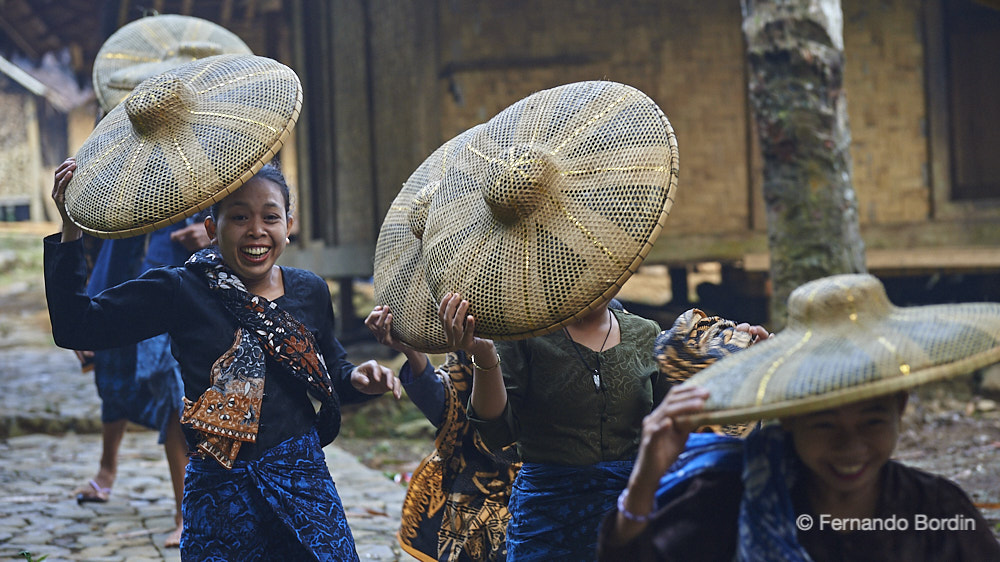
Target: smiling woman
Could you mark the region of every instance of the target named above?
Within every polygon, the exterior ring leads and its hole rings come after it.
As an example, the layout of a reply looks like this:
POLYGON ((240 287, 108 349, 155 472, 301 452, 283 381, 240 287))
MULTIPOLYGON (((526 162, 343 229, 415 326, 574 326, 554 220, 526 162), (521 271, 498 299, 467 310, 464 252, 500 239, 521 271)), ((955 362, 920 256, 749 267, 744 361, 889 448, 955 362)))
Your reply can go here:
POLYGON ((73 349, 101 349, 124 345, 167 332, 184 381, 185 405, 181 420, 192 457, 186 469, 183 504, 184 526, 181 542, 182 559, 313 558, 320 560, 358 560, 354 540, 322 450, 340 431, 340 404, 359 403, 390 390, 399 399, 400 387, 393 371, 371 360, 355 367, 333 333, 334 320, 330 294, 325 281, 313 273, 275 264, 285 247, 291 219, 288 188, 279 170, 269 165, 216 205, 204 224, 215 246, 197 252, 182 266, 151 269, 137 279, 114 286, 91 298, 82 291, 86 281, 80 227, 71 221, 65 209, 65 191, 77 167, 71 157, 56 170, 53 197, 63 215, 63 233, 45 239, 46 292, 55 343, 73 349), (229 511, 215 509, 221 502, 230 505, 229 511))
POLYGON ((240 189, 211 207, 210 215, 205 222, 205 227, 213 243, 217 244, 225 261, 244 282, 250 292, 272 300, 283 294, 281 269, 274 266, 288 242, 288 233, 293 223, 293 218, 290 213, 290 200, 289 189, 281 173, 274 165, 268 164, 240 189))

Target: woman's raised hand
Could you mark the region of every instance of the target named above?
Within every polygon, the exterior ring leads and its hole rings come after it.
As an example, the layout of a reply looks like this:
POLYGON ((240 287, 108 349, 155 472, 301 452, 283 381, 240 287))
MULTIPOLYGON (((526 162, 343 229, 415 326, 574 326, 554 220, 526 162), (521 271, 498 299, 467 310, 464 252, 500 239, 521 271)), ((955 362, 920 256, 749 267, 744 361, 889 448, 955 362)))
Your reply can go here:
POLYGON ((69 156, 56 170, 54 176, 54 184, 51 196, 62 218, 62 241, 70 241, 79 239, 82 235, 82 231, 68 216, 65 205, 65 191, 72 178, 77 166, 75 158, 69 156))
POLYGON ((388 305, 384 306, 379 305, 374 307, 371 313, 366 318, 364 323, 379 343, 398 351, 404 351, 406 347, 404 343, 393 338, 391 333, 392 323, 392 314, 388 305))
POLYGON ((475 318, 469 313, 470 303, 458 294, 450 292, 445 294, 439 306, 439 318, 446 337, 447 344, 452 348, 462 350, 473 355, 479 355, 483 357, 495 354, 495 348, 492 340, 481 338, 475 336, 475 318))

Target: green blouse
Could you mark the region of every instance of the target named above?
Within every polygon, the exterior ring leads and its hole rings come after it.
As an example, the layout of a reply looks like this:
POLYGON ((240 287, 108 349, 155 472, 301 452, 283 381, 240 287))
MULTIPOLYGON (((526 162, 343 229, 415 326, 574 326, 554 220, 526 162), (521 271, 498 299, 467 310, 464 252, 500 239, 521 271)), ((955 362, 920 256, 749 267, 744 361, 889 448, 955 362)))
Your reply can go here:
POLYGON ((468 416, 487 445, 494 449, 516 442, 523 461, 564 465, 588 465, 603 461, 628 460, 635 458, 640 440, 642 420, 668 391, 670 385, 658 372, 653 352, 654 341, 661 329, 655 322, 626 312, 614 311, 620 326, 621 343, 598 353, 582 345, 574 345, 563 329, 545 336, 516 341, 497 341, 496 346, 502 360, 502 369, 509 400, 502 415, 495 420, 480 420, 469 404, 468 416), (600 391, 596 387, 592 370, 600 364, 600 391))

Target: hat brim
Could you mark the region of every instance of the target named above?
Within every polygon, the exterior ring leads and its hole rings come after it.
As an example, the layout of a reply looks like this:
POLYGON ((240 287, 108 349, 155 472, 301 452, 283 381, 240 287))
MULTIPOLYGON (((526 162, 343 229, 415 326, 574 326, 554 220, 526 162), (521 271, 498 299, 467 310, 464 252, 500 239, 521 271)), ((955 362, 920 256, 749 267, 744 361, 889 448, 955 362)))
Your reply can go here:
POLYGON ((392 337, 419 351, 427 353, 444 353, 453 349, 448 343, 437 315, 438 303, 427 284, 424 272, 421 241, 413 231, 421 230, 420 223, 426 220, 427 205, 456 154, 482 125, 478 125, 458 135, 438 148, 411 174, 390 206, 380 230, 375 249, 373 285, 375 305, 388 306, 393 315, 392 337))
POLYGON ((191 61, 220 54, 253 54, 251 50, 236 34, 213 22, 195 17, 173 14, 165 14, 140 18, 125 25, 113 33, 102 45, 94 61, 92 80, 98 101, 104 111, 109 112, 129 95, 133 88, 146 79, 191 61))
POLYGON ((425 278, 436 301, 449 292, 460 294, 470 302, 470 314, 475 315, 477 336, 500 340, 518 339, 550 333, 581 318, 613 297, 644 260, 665 224, 676 193, 679 163, 676 138, 667 118, 653 100, 633 87, 613 82, 595 81, 570 84, 532 94, 497 114, 468 141, 447 170, 430 205, 422 238, 425 278))
POLYGON ((180 221, 216 203, 245 183, 278 152, 291 132, 301 110, 302 90, 297 75, 288 67, 271 59, 249 55, 220 55, 192 61, 143 82, 96 126, 76 155, 77 169, 66 191, 66 209, 71 219, 84 231, 99 238, 121 238, 147 233, 180 221))
POLYGON ((880 282, 871 275, 838 275, 808 283, 793 292, 789 302, 789 325, 783 332, 719 361, 688 379, 682 386, 699 386, 710 391, 704 411, 685 418, 697 424, 721 424, 800 415, 889 394, 966 373, 1000 361, 1000 303, 975 303, 898 307, 890 303, 880 282))

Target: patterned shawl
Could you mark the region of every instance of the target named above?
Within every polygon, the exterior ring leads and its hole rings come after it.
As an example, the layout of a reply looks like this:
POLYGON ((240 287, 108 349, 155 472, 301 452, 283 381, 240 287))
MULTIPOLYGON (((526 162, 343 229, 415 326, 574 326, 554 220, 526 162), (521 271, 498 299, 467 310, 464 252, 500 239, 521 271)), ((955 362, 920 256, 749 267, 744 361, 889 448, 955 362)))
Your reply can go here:
POLYGON ((445 365, 436 371, 446 387, 444 420, 435 439, 435 451, 423 460, 413 474, 402 508, 402 522, 396 538, 406 552, 421 561, 501 561, 506 559, 506 530, 510 515, 507 508, 512 484, 521 465, 513 445, 495 453, 488 449, 467 419, 465 405, 471 392, 472 370, 468 357, 462 352, 448 354, 445 365))
POLYGON ((706 472, 739 472, 744 485, 738 516, 738 528, 737 561, 780 560, 791 562, 807 562, 812 559, 797 540, 796 516, 790 493, 798 470, 798 463, 787 435, 778 424, 771 424, 751 432, 744 440, 724 435, 692 433, 689 437, 685 450, 661 479, 656 495, 656 510, 677 498, 692 479, 706 472))
MULTIPOLYGON (((753 342, 749 333, 735 330, 736 323, 717 316, 708 317, 701 309, 694 308, 687 311, 679 316, 671 328, 660 333, 655 342, 653 352, 658 364, 660 373, 672 384, 679 384, 718 360, 748 347, 753 342)), ((720 426, 707 426, 700 429, 736 436, 746 435, 755 422, 720 426)))
POLYGON ((213 364, 209 388, 193 403, 186 398, 181 421, 197 430, 202 438, 197 448, 227 468, 231 468, 243 442, 256 442, 264 388, 266 354, 282 367, 280 372, 286 373, 304 384, 311 395, 322 403, 317 424, 322 445, 332 441, 339 429, 339 402, 323 359, 311 332, 291 315, 266 299, 248 292, 240 279, 225 265, 217 248, 213 247, 201 250, 190 257, 185 265, 200 273, 238 323, 233 345, 213 364))

